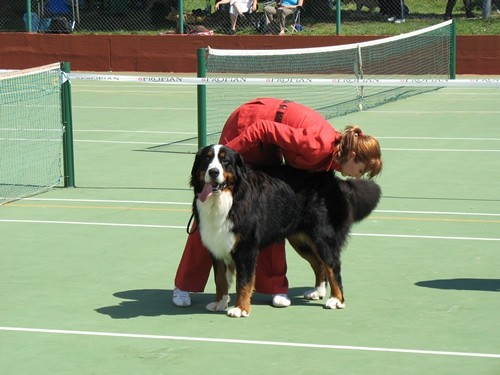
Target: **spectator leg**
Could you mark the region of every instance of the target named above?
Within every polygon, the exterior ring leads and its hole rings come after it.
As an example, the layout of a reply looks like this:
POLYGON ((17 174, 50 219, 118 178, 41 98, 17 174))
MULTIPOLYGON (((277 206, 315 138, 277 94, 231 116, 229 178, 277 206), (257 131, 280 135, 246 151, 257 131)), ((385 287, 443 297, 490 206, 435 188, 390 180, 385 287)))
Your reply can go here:
POLYGON ((236 30, 236 25, 238 16, 234 14, 230 13, 230 20, 231 28, 232 30, 236 30))
POLYGON ((284 8, 280 7, 277 11, 277 17, 279 21, 280 29, 280 35, 282 35, 285 33, 286 23, 286 18, 291 15, 293 14, 293 10, 288 8, 284 8))
POLYGON ((456 3, 456 0, 448 0, 447 3, 445 13, 445 18, 450 19, 452 18, 452 14, 454 7, 456 3))
POLYGON ((268 27, 273 20, 275 14, 276 16, 276 8, 273 6, 266 6, 264 9, 265 19, 266 27, 267 25, 268 27))

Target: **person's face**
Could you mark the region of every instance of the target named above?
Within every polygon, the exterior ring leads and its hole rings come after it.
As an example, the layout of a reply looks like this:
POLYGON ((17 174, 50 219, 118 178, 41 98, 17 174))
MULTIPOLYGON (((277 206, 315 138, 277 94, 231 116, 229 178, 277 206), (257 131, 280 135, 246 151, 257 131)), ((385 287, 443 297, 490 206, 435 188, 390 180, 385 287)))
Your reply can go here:
POLYGON ((348 160, 341 165, 340 171, 343 176, 347 177, 351 177, 360 178, 365 174, 366 164, 362 162, 357 162, 355 161, 356 153, 352 152, 348 160))

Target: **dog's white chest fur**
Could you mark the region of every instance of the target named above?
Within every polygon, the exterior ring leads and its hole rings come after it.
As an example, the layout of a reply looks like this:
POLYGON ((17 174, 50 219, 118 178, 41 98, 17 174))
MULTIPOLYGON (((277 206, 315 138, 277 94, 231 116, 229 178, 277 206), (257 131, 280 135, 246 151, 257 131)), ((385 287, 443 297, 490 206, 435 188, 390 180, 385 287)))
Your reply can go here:
POLYGON ((234 246, 236 241, 234 233, 232 232, 233 224, 228 218, 228 214, 233 204, 233 198, 231 192, 227 191, 223 191, 212 195, 203 203, 198 198, 196 202, 199 216, 199 228, 202 240, 204 244, 212 253, 216 258, 224 260, 226 264, 231 261, 231 257, 230 253, 234 246))

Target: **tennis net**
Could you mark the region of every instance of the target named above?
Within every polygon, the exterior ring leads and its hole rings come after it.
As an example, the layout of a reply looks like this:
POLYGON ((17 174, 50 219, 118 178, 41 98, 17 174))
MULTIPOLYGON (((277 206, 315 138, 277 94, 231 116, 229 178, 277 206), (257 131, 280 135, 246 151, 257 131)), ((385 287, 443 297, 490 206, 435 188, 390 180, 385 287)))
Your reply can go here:
POLYGON ((206 125, 199 136, 206 137, 206 143, 216 143, 226 119, 235 108, 247 101, 257 97, 276 97, 300 102, 318 111, 327 119, 370 108, 414 95, 440 88, 438 80, 454 78, 454 25, 451 20, 418 31, 368 42, 328 47, 282 50, 236 50, 208 49, 205 62, 198 63, 205 71, 197 74, 213 81, 219 80, 223 83, 231 77, 239 77, 243 84, 246 78, 256 77, 267 78, 267 82, 259 85, 218 84, 206 85, 206 125), (397 84, 400 79, 413 80, 433 80, 435 84, 428 85, 402 86, 397 84), (331 85, 318 85, 313 83, 324 78, 330 79, 331 85), (392 85, 378 86, 377 82, 383 80, 394 80, 392 85), (310 85, 296 85, 297 80, 310 81, 310 85), (374 84, 369 85, 357 84, 361 80, 374 84))
POLYGON ((63 136, 64 132, 62 96, 62 73, 60 63, 18 71, 0 74, 0 105, 1 109, 0 126, 0 204, 39 193, 60 184, 63 178, 63 136))
POLYGON ((275 97, 299 102, 316 110, 328 119, 372 108, 390 102, 443 88, 465 87, 470 88, 500 88, 499 78, 477 78, 455 79, 455 35, 452 20, 428 28, 394 37, 351 45, 316 48, 281 50, 240 50, 198 49, 198 77, 129 75, 85 73, 70 74, 72 79, 164 85, 196 85, 198 92, 198 135, 174 140, 164 144, 150 147, 146 151, 195 153, 198 148, 210 143, 217 143, 226 120, 233 110, 245 102, 260 97, 275 97))

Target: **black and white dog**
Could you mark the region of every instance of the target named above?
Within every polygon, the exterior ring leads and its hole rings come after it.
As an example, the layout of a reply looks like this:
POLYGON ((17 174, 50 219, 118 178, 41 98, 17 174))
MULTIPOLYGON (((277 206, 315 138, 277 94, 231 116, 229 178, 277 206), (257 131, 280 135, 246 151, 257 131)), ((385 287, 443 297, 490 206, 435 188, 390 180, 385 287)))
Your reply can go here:
POLYGON ((211 145, 201 149, 197 154, 192 168, 190 183, 194 190, 193 210, 203 242, 213 256, 216 284, 216 301, 206 306, 210 311, 226 311, 229 299, 228 294, 235 272, 237 297, 235 307, 228 310, 227 315, 234 317, 249 316, 251 309, 251 298, 254 287, 256 263, 260 249, 286 238, 298 253, 310 263, 316 276, 315 289, 308 297, 312 299, 322 298, 325 294, 325 280, 329 282, 331 294, 324 307, 331 309, 345 307, 341 275, 340 253, 347 240, 353 223, 366 218, 377 205, 382 192, 375 182, 368 180, 342 180, 327 172, 313 173, 283 166, 256 171, 245 164, 240 154, 222 145, 211 145))

